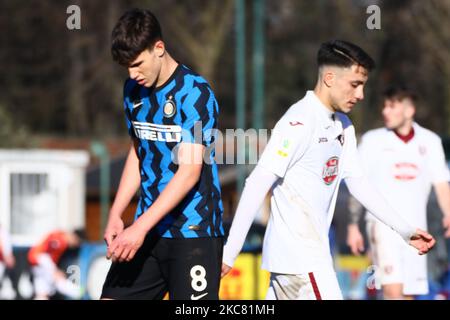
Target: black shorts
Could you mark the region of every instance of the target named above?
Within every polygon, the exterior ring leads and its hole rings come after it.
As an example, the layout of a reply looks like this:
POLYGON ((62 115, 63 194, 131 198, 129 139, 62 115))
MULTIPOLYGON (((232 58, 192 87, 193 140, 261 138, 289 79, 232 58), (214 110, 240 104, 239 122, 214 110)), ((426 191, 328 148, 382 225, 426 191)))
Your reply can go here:
POLYGON ((148 235, 133 259, 129 262, 113 263, 107 275, 103 288, 101 297, 112 299, 163 299, 168 291, 170 300, 218 300, 223 248, 223 238, 186 238, 180 239, 162 238, 148 235))

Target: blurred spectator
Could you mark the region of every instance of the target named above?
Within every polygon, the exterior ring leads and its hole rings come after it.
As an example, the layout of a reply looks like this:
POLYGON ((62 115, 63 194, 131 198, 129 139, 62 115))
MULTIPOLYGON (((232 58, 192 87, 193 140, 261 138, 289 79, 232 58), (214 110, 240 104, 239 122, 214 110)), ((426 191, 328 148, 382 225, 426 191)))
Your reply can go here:
MULTIPOLYGON (((386 127, 369 131, 362 137, 359 150, 367 176, 371 179, 393 208, 399 212, 411 223, 427 230, 426 207, 432 185, 435 191, 440 208, 445 215, 441 223, 447 230, 445 235, 450 237, 450 189, 449 184, 450 176, 445 158, 441 140, 437 135, 414 122, 417 95, 405 86, 395 86, 386 91, 382 114, 386 127)), ((380 223, 372 214, 367 214, 367 227, 374 263, 377 267, 376 275, 382 287, 384 299, 400 299, 428 293, 429 288, 427 276, 427 260, 425 256, 419 256, 412 250, 390 229, 380 223)), ((352 215, 348 230, 348 244, 355 255, 364 250, 364 241, 358 227, 358 210, 349 208, 352 215)))
POLYGON ((74 284, 70 279, 68 279, 65 272, 58 268, 58 264, 64 252, 69 249, 79 247, 84 236, 83 231, 66 232, 64 231, 54 231, 47 235, 44 240, 31 248, 28 254, 28 260, 31 266, 32 273, 35 292, 35 299, 40 300, 46 300, 58 292, 65 296, 73 299, 77 299, 81 297, 81 289, 78 284, 74 284))

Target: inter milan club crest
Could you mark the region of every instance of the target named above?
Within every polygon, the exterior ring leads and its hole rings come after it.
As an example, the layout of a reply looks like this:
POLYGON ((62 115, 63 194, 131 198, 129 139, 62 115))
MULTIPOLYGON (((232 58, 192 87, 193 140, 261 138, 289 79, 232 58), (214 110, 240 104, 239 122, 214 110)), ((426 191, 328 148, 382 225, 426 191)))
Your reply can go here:
POLYGON ((171 94, 168 99, 166 101, 164 105, 163 111, 164 113, 164 117, 169 118, 173 116, 176 112, 176 106, 174 100, 173 102, 173 97, 171 94))
POLYGON ((335 156, 336 157, 331 157, 325 164, 322 174, 323 181, 324 181, 326 185, 329 185, 333 183, 333 181, 337 178, 338 174, 338 172, 339 158, 335 156))

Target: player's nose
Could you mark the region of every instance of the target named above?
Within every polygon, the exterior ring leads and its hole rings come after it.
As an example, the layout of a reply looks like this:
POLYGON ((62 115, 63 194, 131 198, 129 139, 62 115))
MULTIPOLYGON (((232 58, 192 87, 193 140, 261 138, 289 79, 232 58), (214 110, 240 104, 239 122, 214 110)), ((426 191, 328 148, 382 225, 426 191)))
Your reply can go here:
POLYGON ((138 75, 138 72, 135 70, 131 68, 128 68, 128 72, 131 79, 136 80, 138 75))
POLYGON ((362 88, 358 89, 357 89, 355 93, 355 98, 359 100, 360 101, 364 99, 364 93, 362 89, 362 88))

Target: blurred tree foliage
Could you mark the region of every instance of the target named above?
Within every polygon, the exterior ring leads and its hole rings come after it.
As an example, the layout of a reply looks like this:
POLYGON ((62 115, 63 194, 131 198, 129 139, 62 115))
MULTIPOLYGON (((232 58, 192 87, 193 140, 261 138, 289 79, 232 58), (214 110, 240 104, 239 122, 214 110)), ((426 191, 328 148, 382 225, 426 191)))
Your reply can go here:
POLYGON ((9 148, 24 148, 33 146, 33 138, 30 139, 29 132, 24 126, 20 124, 16 124, 12 118, 11 114, 8 113, 5 108, 0 107, 0 147, 9 148))
MULTIPOLYGON (((190 66, 210 81, 218 98, 221 109, 221 128, 233 128, 235 111, 234 44, 234 0, 192 0, 188 1, 174 0, 75 1, 29 0, 25 1, 3 0, 0 4, 0 86, 0 105, 1 147, 15 140, 4 137, 17 135, 15 128, 19 126, 33 135, 50 134, 63 136, 98 137, 126 135, 121 99, 123 82, 127 75, 126 70, 115 64, 110 57, 110 33, 116 21, 125 10, 134 7, 145 7, 154 11, 160 20, 168 49, 176 59, 190 66), (81 7, 81 30, 67 30, 66 25, 66 7, 75 3, 81 7)), ((382 88, 395 81, 405 82, 416 88, 422 98, 418 112, 418 122, 441 134, 450 134, 450 1, 446 0, 329 0, 266 0, 266 125, 270 129, 288 107, 302 97, 305 90, 312 88, 316 80, 315 56, 320 43, 332 38, 346 39, 362 46, 375 58, 378 67, 373 73, 365 91, 366 99, 352 114, 359 132, 381 125, 379 111, 382 88), (381 9, 381 30, 370 30, 365 26, 368 15, 365 10, 369 4, 378 4, 381 9)), ((251 91, 252 2, 247 0, 247 90, 251 91)), ((251 101, 248 101, 248 119, 251 119, 251 101)))

